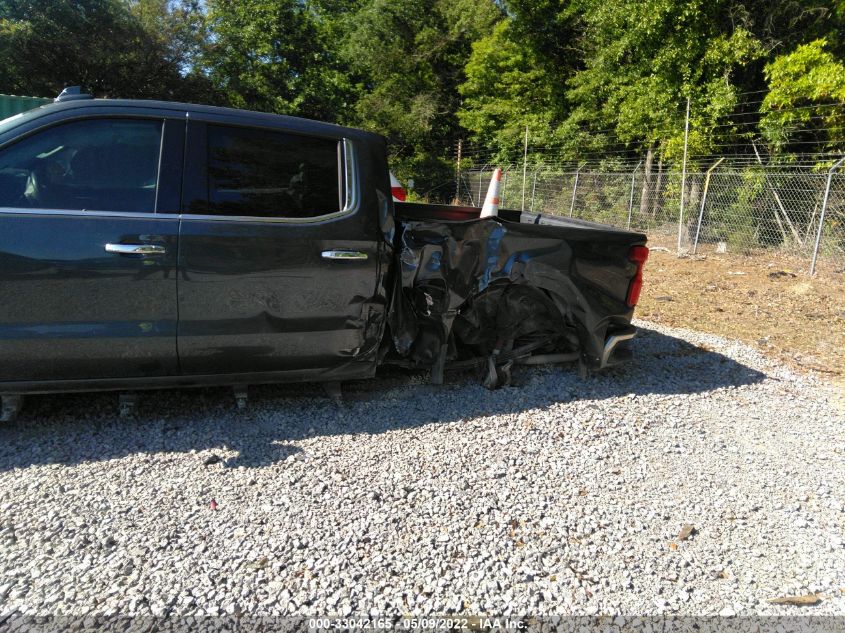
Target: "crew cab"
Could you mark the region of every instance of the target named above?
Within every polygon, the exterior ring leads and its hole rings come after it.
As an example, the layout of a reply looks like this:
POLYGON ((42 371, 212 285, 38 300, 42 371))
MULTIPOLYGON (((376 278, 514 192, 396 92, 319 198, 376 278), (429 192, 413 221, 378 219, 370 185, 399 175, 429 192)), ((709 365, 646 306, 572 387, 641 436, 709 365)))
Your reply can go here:
POLYGON ((166 102, 98 99, 71 93, 53 103, 0 122, 0 392, 6 419, 18 413, 22 394, 90 390, 121 390, 217 384, 234 386, 283 381, 340 381, 373 377, 379 365, 394 364, 429 370, 436 383, 449 368, 479 366, 488 387, 503 383, 512 363, 578 360, 583 370, 598 370, 625 359, 647 251, 645 235, 573 219, 501 209, 498 217, 479 219, 480 209, 393 201, 385 140, 377 134, 310 120, 223 108, 166 102))

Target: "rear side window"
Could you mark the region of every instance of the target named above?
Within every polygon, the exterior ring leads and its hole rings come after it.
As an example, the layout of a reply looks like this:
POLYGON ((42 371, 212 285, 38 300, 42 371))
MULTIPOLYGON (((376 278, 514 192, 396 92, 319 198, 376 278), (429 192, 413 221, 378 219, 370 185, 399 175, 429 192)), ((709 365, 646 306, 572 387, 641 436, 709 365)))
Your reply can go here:
POLYGON ((126 119, 86 119, 58 125, 36 133, 0 150, 0 207, 89 211, 114 211, 152 213, 155 209, 163 122, 156 120, 126 119))
POLYGON ((335 213, 343 209, 342 192, 342 141, 291 134, 272 130, 209 125, 207 129, 208 151, 208 191, 209 213, 222 215, 285 218, 309 218, 335 213))

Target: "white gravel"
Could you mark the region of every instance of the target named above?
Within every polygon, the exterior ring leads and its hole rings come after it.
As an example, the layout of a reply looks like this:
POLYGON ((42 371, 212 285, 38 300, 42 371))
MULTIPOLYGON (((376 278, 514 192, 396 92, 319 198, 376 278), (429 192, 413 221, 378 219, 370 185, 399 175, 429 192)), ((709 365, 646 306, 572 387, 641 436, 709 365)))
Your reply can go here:
POLYGON ((0 611, 39 614, 449 614, 845 614, 845 413, 832 401, 830 387, 773 364, 746 346, 712 336, 643 324, 633 364, 581 382, 573 366, 517 369, 518 386, 488 393, 470 376, 455 377, 441 389, 393 377, 350 386, 340 407, 314 386, 255 388, 248 412, 236 412, 228 390, 152 392, 143 396, 136 420, 118 420, 116 395, 43 396, 31 399, 18 422, 0 430, 0 611), (775 606, 768 599, 818 592, 822 602, 813 607, 775 606), (696 528, 686 541, 677 538, 685 522, 696 528))

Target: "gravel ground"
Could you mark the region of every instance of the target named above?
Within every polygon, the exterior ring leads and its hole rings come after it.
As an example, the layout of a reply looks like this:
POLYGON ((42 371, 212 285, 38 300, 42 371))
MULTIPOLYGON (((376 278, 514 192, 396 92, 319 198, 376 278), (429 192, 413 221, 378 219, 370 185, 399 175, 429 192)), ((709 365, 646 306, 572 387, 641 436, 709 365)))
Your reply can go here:
POLYGON ((443 389, 395 377, 350 386, 340 406, 312 386, 255 388, 248 412, 237 412, 226 389, 154 392, 143 398, 136 420, 118 420, 115 395, 33 397, 18 422, 0 430, 0 602, 2 610, 41 614, 446 614, 845 614, 845 417, 826 385, 773 364, 746 346, 712 336, 642 324, 635 363, 583 382, 572 366, 518 369, 515 386, 488 393, 470 376, 453 377, 443 389), (771 605, 768 599, 818 592, 821 603, 811 607, 771 605), (678 538, 684 523, 695 527, 688 539, 678 538))

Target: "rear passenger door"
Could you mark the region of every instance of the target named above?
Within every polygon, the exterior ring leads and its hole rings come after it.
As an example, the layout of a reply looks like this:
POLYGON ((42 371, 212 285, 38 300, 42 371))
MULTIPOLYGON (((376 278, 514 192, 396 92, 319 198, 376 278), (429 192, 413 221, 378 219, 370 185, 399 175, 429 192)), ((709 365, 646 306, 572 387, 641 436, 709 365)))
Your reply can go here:
POLYGON ((0 145, 0 322, 0 381, 65 380, 159 376, 179 373, 176 352, 176 266, 180 177, 185 120, 167 120, 162 116, 86 116, 80 109, 69 122, 66 117, 38 122, 0 145))
POLYGON ((379 245, 374 213, 370 218, 359 204, 354 144, 340 136, 259 125, 252 121, 212 117, 189 124, 186 188, 180 235, 179 329, 178 344, 182 372, 190 374, 213 374, 300 371, 311 375, 334 369, 338 376, 369 375, 374 368, 375 341, 371 325, 379 276, 379 245))

